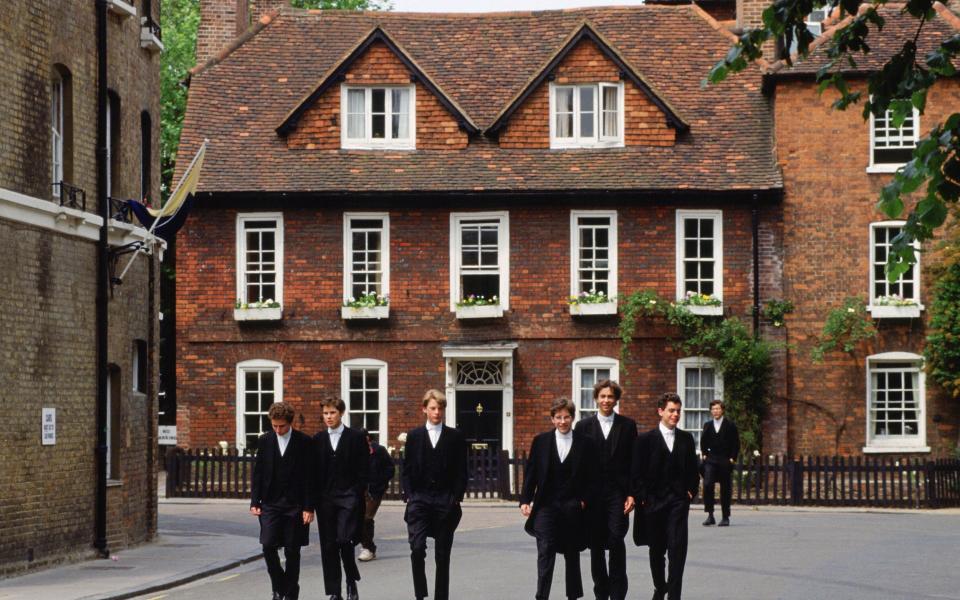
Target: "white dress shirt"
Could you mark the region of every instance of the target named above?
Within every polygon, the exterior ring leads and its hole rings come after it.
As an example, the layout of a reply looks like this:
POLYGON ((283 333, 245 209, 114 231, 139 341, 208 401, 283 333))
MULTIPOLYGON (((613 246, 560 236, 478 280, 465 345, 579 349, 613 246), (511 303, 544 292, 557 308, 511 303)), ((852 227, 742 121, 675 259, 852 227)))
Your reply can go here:
POLYGON ((336 451, 339 443, 340 439, 345 427, 342 422, 339 427, 335 429, 328 429, 331 445, 334 451, 336 451))
POLYGON ((284 455, 290 440, 292 436, 292 426, 286 434, 277 436, 279 448, 281 456, 284 455))
POLYGON ((572 439, 573 437, 572 430, 564 434, 560 433, 559 430, 555 430, 555 436, 557 448, 561 464, 563 462, 564 462, 570 451, 572 444, 572 439))
POLYGON ((428 421, 426 424, 426 427, 432 447, 436 449, 442 430, 443 423, 434 425, 428 421))
POLYGON ((723 420, 723 416, 718 419, 713 419, 713 423, 715 431, 715 432, 719 433, 723 420))
POLYGON ((659 430, 665 441, 670 452, 672 452, 674 447, 675 439, 675 429, 671 429, 667 427, 661 422, 659 425, 659 430))
POLYGON ((604 416, 598 412, 597 417, 601 427, 602 433, 605 439, 608 438, 614 422, 614 415, 612 412, 610 416, 604 416))

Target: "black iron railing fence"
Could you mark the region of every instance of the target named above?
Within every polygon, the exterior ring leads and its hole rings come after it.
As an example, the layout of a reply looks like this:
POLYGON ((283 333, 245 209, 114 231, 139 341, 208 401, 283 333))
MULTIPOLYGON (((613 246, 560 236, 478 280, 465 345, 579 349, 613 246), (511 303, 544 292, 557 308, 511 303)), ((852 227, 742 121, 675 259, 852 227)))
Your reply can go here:
POLYGON ((59 202, 59 205, 84 211, 86 210, 86 195, 84 190, 64 181, 60 181, 53 184, 55 200, 59 202))
MULTIPOLYGON (((831 506, 857 506, 903 508, 935 508, 960 506, 960 460, 950 459, 928 460, 912 458, 812 456, 795 459, 772 456, 743 459, 733 467, 733 495, 735 503, 753 505, 831 506)), ((175 449, 168 450, 166 458, 166 497, 249 498, 254 456, 234 449, 175 449)), ((518 499, 526 457, 524 452, 512 458, 503 450, 471 450, 468 456, 468 499, 497 499, 513 501, 518 499)), ((397 472, 385 495, 388 500, 401 498, 399 470, 403 458, 394 456, 397 472)))

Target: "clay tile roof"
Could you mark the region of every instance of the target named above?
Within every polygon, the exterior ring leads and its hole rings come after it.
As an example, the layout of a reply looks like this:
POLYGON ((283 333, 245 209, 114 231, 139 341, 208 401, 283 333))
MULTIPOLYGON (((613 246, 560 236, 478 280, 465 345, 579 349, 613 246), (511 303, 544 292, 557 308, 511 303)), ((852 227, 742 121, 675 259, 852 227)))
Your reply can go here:
POLYGON ((774 157, 771 104, 761 91, 763 77, 756 69, 713 86, 701 86, 711 67, 727 53, 731 41, 690 5, 614 7, 530 12, 450 14, 284 10, 213 63, 193 73, 178 162, 185 165, 204 138, 210 139, 199 190, 210 192, 284 192, 333 193, 407 191, 441 192, 462 191, 693 190, 716 191, 782 189, 782 179, 774 157), (360 151, 291 149, 276 129, 378 26, 478 130, 488 129, 585 21, 590 27, 689 129, 678 133, 676 145, 567 150, 501 149, 494 136, 474 134, 466 148, 454 150, 360 151))
MULTIPOLYGON (((883 29, 879 31, 871 25, 867 41, 871 49, 868 55, 853 55, 856 63, 856 69, 844 63, 842 71, 848 74, 862 74, 877 71, 896 53, 901 49, 905 40, 914 37, 919 23, 917 19, 903 12, 904 4, 890 2, 878 9, 885 22, 883 29)), ((810 53, 805 60, 794 54, 792 67, 782 60, 771 64, 768 76, 773 78, 814 76, 821 67, 828 63, 827 49, 834 33, 851 22, 853 18, 848 15, 830 26, 811 44, 810 53)), ((960 18, 940 2, 934 2, 936 17, 925 23, 917 42, 917 56, 922 58, 947 38, 960 32, 960 18)), ((870 5, 864 4, 860 9, 862 13, 870 5)))

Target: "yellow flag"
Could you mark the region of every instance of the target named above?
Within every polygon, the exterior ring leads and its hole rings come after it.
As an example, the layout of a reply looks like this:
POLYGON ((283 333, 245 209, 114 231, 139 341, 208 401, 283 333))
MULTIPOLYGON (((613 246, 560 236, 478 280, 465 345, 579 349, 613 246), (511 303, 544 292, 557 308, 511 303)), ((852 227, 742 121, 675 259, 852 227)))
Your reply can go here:
POLYGON ((199 149, 179 181, 177 186, 171 194, 164 206, 160 209, 146 208, 151 216, 155 218, 161 217, 166 218, 176 214, 188 196, 196 191, 207 146, 207 140, 205 140, 199 149))

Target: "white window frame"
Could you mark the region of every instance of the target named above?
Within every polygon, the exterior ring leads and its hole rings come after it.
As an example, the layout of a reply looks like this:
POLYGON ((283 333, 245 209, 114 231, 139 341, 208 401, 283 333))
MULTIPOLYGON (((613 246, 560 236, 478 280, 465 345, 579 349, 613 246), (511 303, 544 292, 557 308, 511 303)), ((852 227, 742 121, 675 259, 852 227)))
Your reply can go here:
MULTIPOLYGON (((681 413, 678 427, 684 424, 687 410, 685 370, 692 368, 702 369, 709 368, 714 369, 714 399, 723 399, 724 382, 722 373, 716 360, 708 357, 696 356, 683 358, 677 361, 677 392, 681 399, 681 413)), ((697 454, 699 454, 699 438, 702 428, 702 422, 696 430, 687 430, 695 436, 697 454)), ((709 403, 705 413, 701 408, 694 412, 703 413, 708 417, 710 416, 709 403)))
POLYGON ((618 266, 618 229, 617 210, 609 211, 573 210, 570 214, 571 233, 570 244, 570 297, 580 294, 579 264, 580 246, 580 234, 579 218, 610 218, 608 238, 608 290, 607 294, 613 304, 616 304, 618 292, 618 280, 617 276, 618 266))
POLYGON ((53 197, 59 199, 61 192, 58 184, 64 179, 64 114, 65 110, 64 103, 65 98, 64 89, 65 82, 63 76, 58 72, 54 72, 51 87, 51 112, 50 116, 51 136, 51 169, 53 197))
POLYGON ((245 406, 245 376, 247 372, 255 372, 272 371, 274 378, 274 402, 281 402, 283 398, 283 366, 281 362, 265 359, 253 359, 240 362, 236 364, 235 409, 236 414, 235 425, 235 447, 241 450, 246 449, 245 406))
POLYGON ((383 212, 372 212, 368 213, 354 212, 346 212, 343 216, 343 299, 346 303, 353 295, 353 262, 352 258, 353 250, 353 240, 351 223, 355 220, 381 220, 382 224, 380 231, 381 238, 380 245, 380 267, 381 271, 380 290, 380 295, 389 297, 390 251, 390 228, 389 213, 383 212))
MULTIPOLYGON (((907 222, 900 220, 892 220, 871 223, 869 227, 868 252, 869 288, 868 292, 869 304, 868 308, 874 318, 891 317, 917 317, 924 307, 921 303, 921 257, 919 252, 915 255, 917 260, 913 266, 913 294, 910 299, 915 300, 915 305, 907 306, 885 306, 875 304, 877 297, 875 293, 877 279, 876 281, 875 267, 880 265, 875 260, 875 234, 877 229, 902 228, 907 222)), ((914 247, 918 252, 920 245, 915 242, 914 247)), ((902 281, 903 276, 897 280, 897 284, 902 281)))
POLYGON ((460 228, 462 224, 482 220, 498 220, 498 269, 500 278, 499 283, 499 307, 503 310, 509 310, 510 249, 509 230, 509 214, 506 210, 495 212, 459 212, 450 214, 450 312, 456 312, 458 303, 461 299, 460 271, 461 265, 461 243, 460 228))
MULTIPOLYGON (((871 111, 869 122, 869 164, 867 168, 867 173, 891 173, 895 172, 906 163, 878 163, 874 161, 875 146, 877 134, 876 129, 876 119, 871 111)), ((913 127, 912 146, 901 145, 900 148, 915 148, 919 141, 920 121, 920 115, 917 108, 913 106, 912 111, 913 127)), ((901 135, 891 136, 891 138, 902 143, 909 138, 907 138, 901 135)), ((892 117, 891 111, 888 109, 885 115, 885 119, 888 123, 892 117)))
MULTIPOLYGON (((580 402, 581 398, 580 394, 581 390, 580 384, 583 370, 588 369, 610 369, 610 374, 609 379, 616 382, 619 382, 619 360, 610 357, 600 356, 591 356, 575 359, 572 363, 571 369, 572 377, 571 397, 577 409, 575 418, 575 422, 583 418, 583 410, 580 402)), ((614 410, 619 413, 619 401, 614 410)), ((596 414, 597 411, 591 410, 590 414, 596 414)))
MULTIPOLYGON (((676 215, 676 298, 679 302, 685 298, 685 272, 684 265, 686 257, 685 252, 684 223, 687 218, 710 219, 714 220, 714 290, 713 297, 723 301, 723 210, 695 210, 677 209, 676 215)), ((713 308, 711 307, 696 307, 692 306, 689 308, 713 308)))
POLYGON ((864 453, 931 452, 926 442, 926 387, 923 357, 914 353, 902 352, 887 352, 868 356, 866 360, 866 429, 864 453), (913 436, 877 436, 873 434, 873 375, 875 371, 883 369, 882 365, 891 363, 914 363, 916 378, 917 410, 917 434, 913 436))
POLYGON ((345 149, 403 149, 412 150, 416 148, 416 88, 415 84, 405 85, 341 85, 341 109, 340 113, 341 147, 345 149), (372 89, 383 89, 388 92, 394 89, 407 89, 410 95, 408 119, 409 138, 396 138, 388 137, 392 134, 390 119, 392 112, 392 94, 385 92, 385 138, 372 138, 372 89), (350 90, 364 90, 364 113, 365 121, 363 138, 349 138, 348 133, 348 92, 350 90))
POLYGON ((250 221, 274 220, 276 224, 275 243, 276 266, 275 297, 271 299, 283 306, 284 237, 283 212, 264 212, 262 213, 238 213, 236 224, 236 298, 243 303, 258 302, 260 298, 248 299, 246 295, 246 239, 245 222, 250 221))
POLYGON ((622 82, 600 82, 587 84, 565 84, 549 83, 549 121, 550 149, 623 147, 625 136, 624 132, 625 116, 624 86, 622 82), (556 119, 557 107, 556 97, 557 90, 564 88, 574 88, 573 121, 573 137, 557 137, 556 119), (618 99, 618 136, 605 136, 601 135, 602 121, 602 101, 604 88, 616 88, 618 99), (577 90, 584 87, 593 87, 595 91, 594 130, 594 136, 588 137, 580 137, 580 95, 577 90))
POLYGON ((379 443, 384 446, 388 446, 390 441, 388 427, 388 364, 381 360, 365 358, 347 360, 341 363, 341 397, 345 402, 347 409, 344 416, 344 421, 347 426, 354 427, 351 420, 350 403, 350 393, 349 378, 351 370, 364 369, 378 369, 379 403, 379 415, 380 427, 377 433, 379 443))

